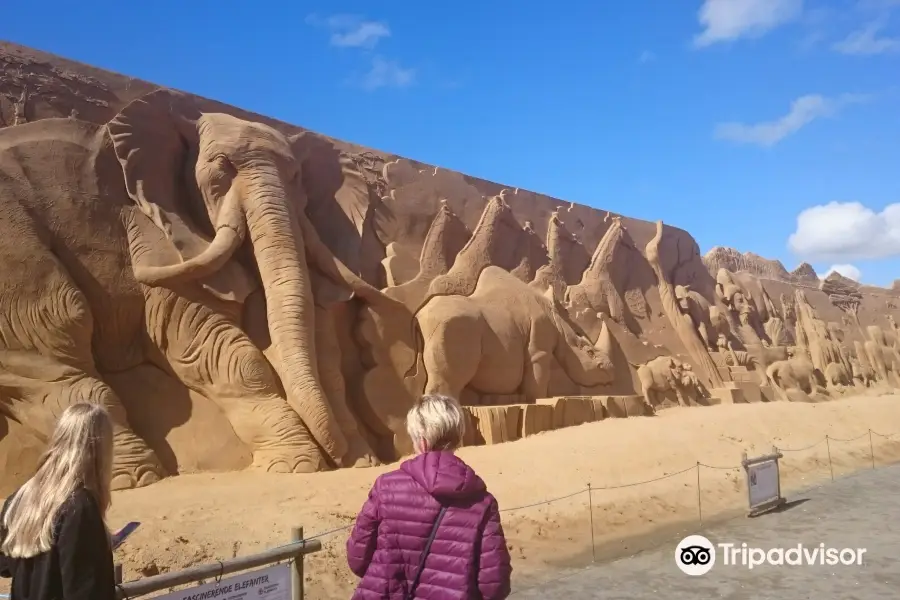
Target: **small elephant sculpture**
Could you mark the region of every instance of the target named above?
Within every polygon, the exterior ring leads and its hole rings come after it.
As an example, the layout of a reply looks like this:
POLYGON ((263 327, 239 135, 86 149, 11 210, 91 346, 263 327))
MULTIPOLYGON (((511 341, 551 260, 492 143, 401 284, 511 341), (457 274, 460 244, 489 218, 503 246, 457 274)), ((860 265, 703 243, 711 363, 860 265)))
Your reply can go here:
POLYGON ((832 362, 826 366, 824 374, 827 385, 839 391, 843 391, 844 388, 852 384, 852 374, 847 372, 846 368, 841 364, 832 362))
POLYGON ((875 371, 867 364, 864 366, 856 357, 851 357, 850 361, 852 370, 852 377, 855 382, 869 388, 871 385, 876 383, 875 371))
POLYGON ((644 364, 629 364, 636 369, 646 407, 650 414, 655 414, 656 406, 662 402, 666 393, 673 391, 680 406, 687 406, 689 397, 693 396, 702 389, 702 385, 690 366, 671 356, 660 356, 644 364))
POLYGON ((790 400, 810 401, 809 396, 823 391, 820 387, 815 368, 812 363, 805 355, 789 352, 790 358, 772 363, 766 368, 766 375, 775 387, 785 393, 790 400))
POLYGON ((717 349, 719 337, 731 338, 730 326, 725 315, 721 314, 717 306, 712 305, 699 293, 691 289, 689 285, 676 285, 675 290, 675 295, 680 311, 689 317, 704 343, 711 350, 717 349))

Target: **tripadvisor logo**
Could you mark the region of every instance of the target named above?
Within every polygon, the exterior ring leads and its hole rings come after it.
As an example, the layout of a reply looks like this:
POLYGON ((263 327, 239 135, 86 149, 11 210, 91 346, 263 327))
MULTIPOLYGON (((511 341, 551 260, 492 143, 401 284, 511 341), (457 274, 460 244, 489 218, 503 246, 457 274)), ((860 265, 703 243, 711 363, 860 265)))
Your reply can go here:
POLYGON ((677 546, 675 552, 675 562, 681 571, 688 575, 695 576, 703 575, 709 572, 716 563, 716 548, 706 537, 698 535, 692 535, 683 539, 677 546))
POLYGON ((823 543, 816 546, 805 546, 801 544, 789 547, 778 547, 767 549, 750 546, 746 544, 724 543, 714 544, 704 536, 692 535, 683 539, 677 546, 675 552, 676 565, 684 573, 692 576, 703 575, 709 572, 718 561, 725 566, 736 566, 751 569, 762 565, 785 566, 827 565, 832 566, 843 565, 847 566, 862 565, 865 548, 840 548, 826 547, 823 543))

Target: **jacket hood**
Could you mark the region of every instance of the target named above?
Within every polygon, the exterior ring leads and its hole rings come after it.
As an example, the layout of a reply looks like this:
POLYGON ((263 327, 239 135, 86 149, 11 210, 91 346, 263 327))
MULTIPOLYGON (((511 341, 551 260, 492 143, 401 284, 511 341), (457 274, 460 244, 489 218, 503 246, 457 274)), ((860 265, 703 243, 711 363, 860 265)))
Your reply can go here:
POLYGON ((485 483, 470 467, 452 452, 442 451, 431 451, 419 455, 401 464, 401 470, 409 475, 435 499, 460 500, 483 495, 486 491, 485 483))

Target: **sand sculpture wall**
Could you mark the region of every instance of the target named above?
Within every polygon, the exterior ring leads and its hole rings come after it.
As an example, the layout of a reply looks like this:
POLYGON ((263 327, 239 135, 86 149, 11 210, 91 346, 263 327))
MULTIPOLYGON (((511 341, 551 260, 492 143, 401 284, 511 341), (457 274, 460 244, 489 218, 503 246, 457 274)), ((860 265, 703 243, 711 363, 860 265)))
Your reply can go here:
POLYGON ((32 470, 61 409, 82 398, 108 405, 116 422, 115 487, 143 486, 175 473, 251 468, 277 472, 309 472, 338 467, 363 467, 397 459, 410 450, 403 419, 414 398, 424 392, 450 393, 461 398, 471 418, 467 444, 496 443, 600 419, 648 416, 666 406, 773 400, 816 401, 873 385, 900 386, 900 347, 892 313, 897 292, 862 287, 833 275, 816 287, 806 275, 793 275, 725 249, 703 258, 692 236, 680 229, 603 212, 348 144, 237 109, 8 44, 0 47, 0 437, 0 495, 19 483, 32 470))

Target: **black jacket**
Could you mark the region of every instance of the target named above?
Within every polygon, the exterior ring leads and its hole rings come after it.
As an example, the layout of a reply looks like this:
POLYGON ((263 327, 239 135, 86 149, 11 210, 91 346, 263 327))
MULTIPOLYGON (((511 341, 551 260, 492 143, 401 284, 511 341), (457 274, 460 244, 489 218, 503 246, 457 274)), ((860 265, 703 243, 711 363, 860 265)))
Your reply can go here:
MULTIPOLYGON (((54 541, 50 550, 28 559, 9 558, 0 552, 0 576, 13 579, 10 600, 115 600, 115 580, 113 559, 108 535, 99 506, 91 493, 81 488, 63 504, 54 527, 54 541)), ((0 541, 5 539, 6 531, 0 518, 0 541)), ((1 514, 5 514, 10 499, 6 499, 1 514)))

